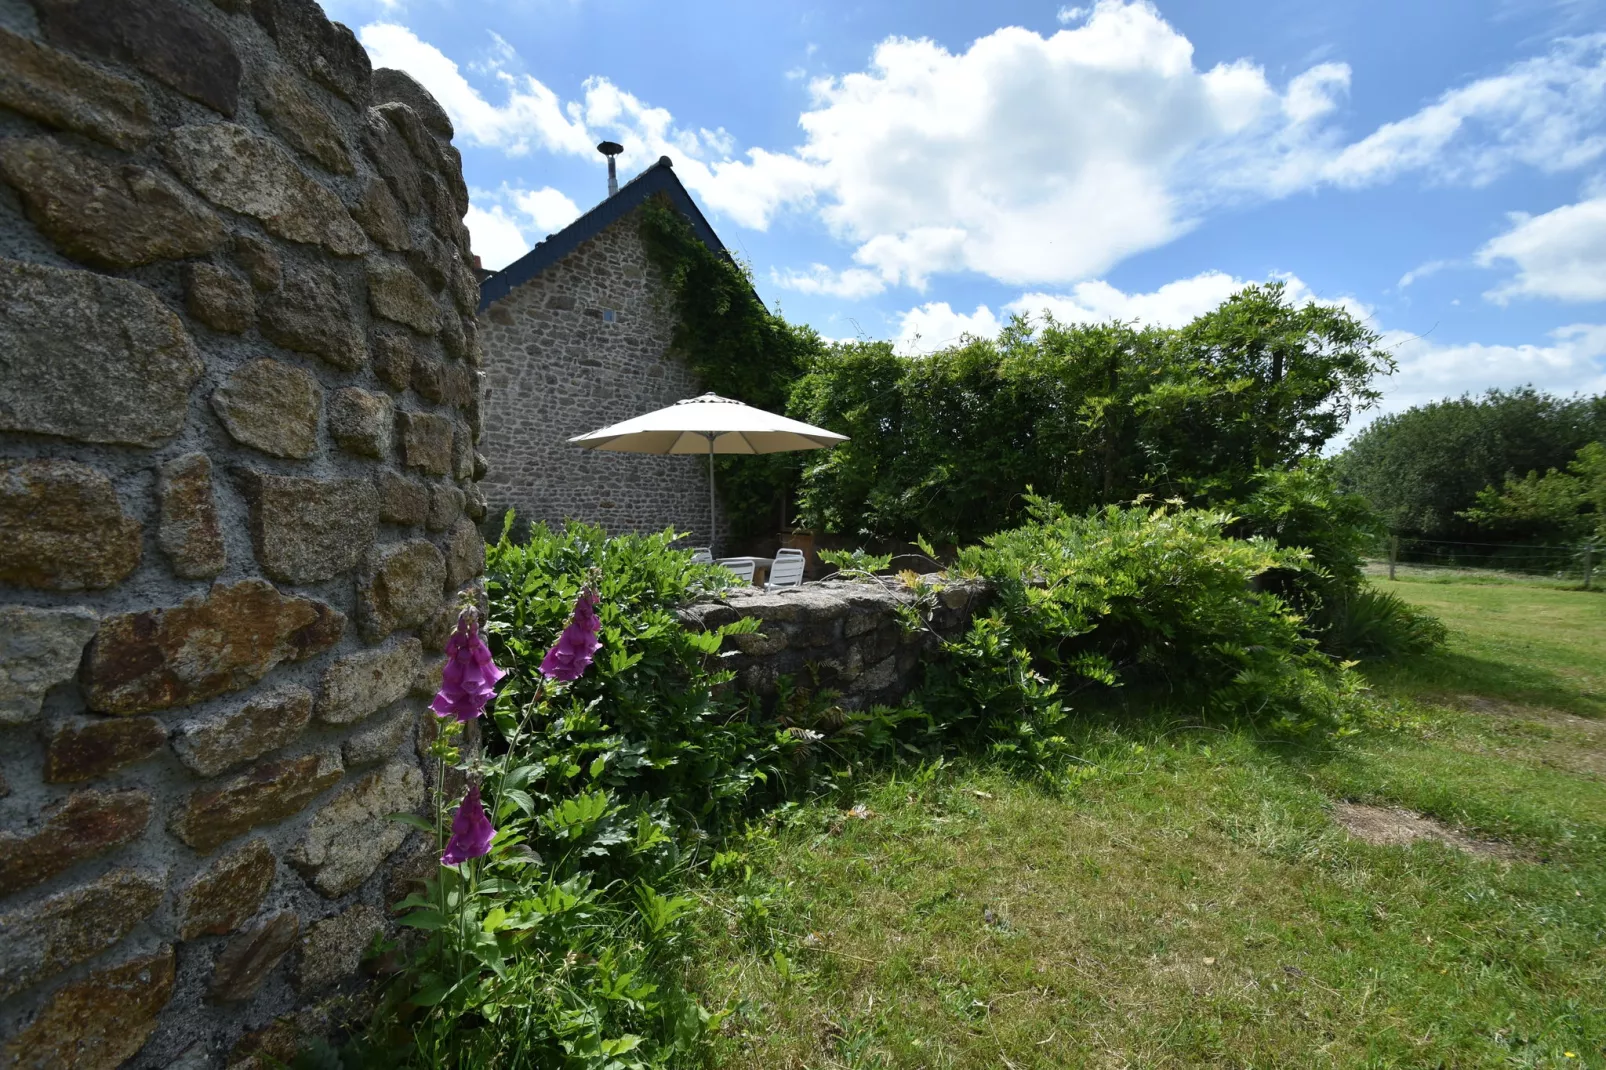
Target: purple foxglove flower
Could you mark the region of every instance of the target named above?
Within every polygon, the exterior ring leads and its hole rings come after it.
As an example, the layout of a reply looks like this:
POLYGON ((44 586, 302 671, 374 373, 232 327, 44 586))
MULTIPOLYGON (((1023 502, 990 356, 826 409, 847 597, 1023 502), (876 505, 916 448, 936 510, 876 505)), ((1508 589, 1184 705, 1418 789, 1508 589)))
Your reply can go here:
POLYGON ((454 814, 451 833, 441 861, 442 865, 455 865, 473 858, 480 857, 488 853, 496 831, 489 820, 481 800, 479 786, 472 785, 454 814))
POLYGON ((582 591, 577 601, 571 621, 545 656, 540 666, 540 672, 550 680, 570 682, 581 678, 601 644, 599 636, 600 622, 595 611, 599 601, 595 592, 588 588, 582 591))
POLYGON ((495 684, 506 674, 493 663, 489 649, 480 634, 476 615, 469 610, 460 616, 456 629, 446 644, 446 663, 443 670, 441 687, 430 707, 440 717, 454 717, 460 722, 468 722, 481 715, 494 693, 495 684))

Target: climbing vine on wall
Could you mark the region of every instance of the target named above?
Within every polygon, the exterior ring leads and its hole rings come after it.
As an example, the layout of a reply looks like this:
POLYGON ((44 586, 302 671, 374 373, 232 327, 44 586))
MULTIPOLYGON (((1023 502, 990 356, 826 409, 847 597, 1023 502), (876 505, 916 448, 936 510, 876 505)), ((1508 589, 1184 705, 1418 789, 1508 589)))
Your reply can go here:
MULTIPOLYGON (((771 411, 785 412, 793 384, 827 347, 812 327, 794 325, 767 309, 755 293, 748 271, 734 260, 710 248, 697 238, 684 217, 665 201, 652 198, 641 208, 641 229, 648 256, 663 273, 678 318, 670 349, 687 363, 709 391, 771 411)), ((755 457, 723 457, 716 460, 717 478, 733 535, 738 539, 768 535, 792 512, 790 502, 808 454, 779 454, 755 457)))

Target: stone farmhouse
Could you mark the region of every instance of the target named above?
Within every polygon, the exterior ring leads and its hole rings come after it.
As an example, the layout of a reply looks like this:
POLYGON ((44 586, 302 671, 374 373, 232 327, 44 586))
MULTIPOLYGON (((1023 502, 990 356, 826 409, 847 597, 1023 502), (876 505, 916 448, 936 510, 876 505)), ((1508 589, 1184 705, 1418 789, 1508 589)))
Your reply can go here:
POLYGON ((576 519, 603 525, 609 532, 676 530, 690 533, 686 545, 708 545, 708 474, 702 458, 585 451, 566 442, 569 438, 700 394, 704 389, 684 362, 667 352, 675 323, 671 295, 649 258, 640 233, 640 209, 651 198, 663 198, 682 214, 705 245, 723 255, 724 247, 665 157, 622 187, 615 187, 611 154, 609 197, 503 270, 482 277, 478 320, 485 361, 484 437, 479 445, 489 469, 480 486, 489 501, 488 526, 495 528, 507 508, 515 509, 518 523, 576 519))

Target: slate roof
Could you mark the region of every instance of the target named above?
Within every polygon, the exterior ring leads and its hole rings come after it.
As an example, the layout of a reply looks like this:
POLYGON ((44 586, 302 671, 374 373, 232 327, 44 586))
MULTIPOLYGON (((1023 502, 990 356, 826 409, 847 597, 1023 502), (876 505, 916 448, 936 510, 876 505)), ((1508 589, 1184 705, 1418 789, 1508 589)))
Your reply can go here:
POLYGON ((713 251, 728 257, 729 253, 673 170, 671 158, 664 156, 609 197, 558 232, 549 236, 521 258, 481 280, 479 310, 483 311, 516 287, 532 279, 654 195, 662 193, 685 218, 698 238, 713 251))

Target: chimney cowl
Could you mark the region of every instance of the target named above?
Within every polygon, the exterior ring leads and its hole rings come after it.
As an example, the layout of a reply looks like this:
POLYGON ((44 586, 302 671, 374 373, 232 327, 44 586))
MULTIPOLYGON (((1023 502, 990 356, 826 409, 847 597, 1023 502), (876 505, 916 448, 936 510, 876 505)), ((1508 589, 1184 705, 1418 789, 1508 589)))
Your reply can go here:
POLYGON ((616 157, 624 151, 621 144, 611 141, 602 141, 597 146, 597 150, 606 156, 608 161, 608 195, 613 197, 618 191, 618 186, 616 166, 616 157))

